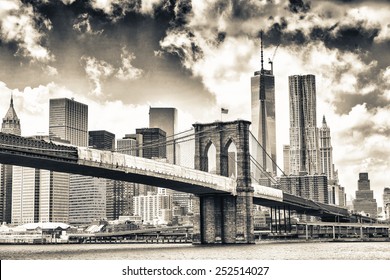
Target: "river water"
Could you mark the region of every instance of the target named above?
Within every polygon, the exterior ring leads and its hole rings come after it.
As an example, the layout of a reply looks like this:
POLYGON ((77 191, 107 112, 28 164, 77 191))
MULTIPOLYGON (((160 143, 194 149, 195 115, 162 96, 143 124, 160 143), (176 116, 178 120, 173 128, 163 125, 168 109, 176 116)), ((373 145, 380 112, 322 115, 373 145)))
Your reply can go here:
POLYGON ((0 245, 0 260, 6 260, 123 260, 201 260, 205 259, 220 260, 320 260, 390 260, 390 242, 262 242, 252 245, 239 245, 209 246, 185 244, 72 244, 50 245, 0 245))

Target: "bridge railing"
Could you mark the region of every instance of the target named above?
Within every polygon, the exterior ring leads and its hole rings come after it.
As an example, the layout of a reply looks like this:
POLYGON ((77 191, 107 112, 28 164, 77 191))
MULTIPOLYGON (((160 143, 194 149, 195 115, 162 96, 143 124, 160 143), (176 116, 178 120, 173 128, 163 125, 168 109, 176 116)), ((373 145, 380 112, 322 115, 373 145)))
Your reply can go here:
POLYGON ((162 174, 166 176, 171 176, 208 184, 218 186, 218 189, 227 191, 235 194, 235 180, 230 178, 217 175, 189 168, 171 164, 165 162, 138 157, 109 151, 103 151, 82 147, 78 147, 79 160, 82 163, 88 163, 89 165, 102 166, 106 166, 112 168, 122 169, 123 171, 128 173, 132 171, 132 170, 139 171, 162 174))

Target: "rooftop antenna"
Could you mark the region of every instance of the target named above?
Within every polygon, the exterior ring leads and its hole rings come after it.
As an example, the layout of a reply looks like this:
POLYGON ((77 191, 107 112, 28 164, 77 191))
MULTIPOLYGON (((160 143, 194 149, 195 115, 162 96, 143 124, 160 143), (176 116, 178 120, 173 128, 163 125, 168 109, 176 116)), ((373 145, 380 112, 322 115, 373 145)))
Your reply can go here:
POLYGON ((263 66, 263 31, 260 32, 261 48, 261 72, 262 74, 264 69, 263 66))
POLYGON ((271 74, 273 74, 273 63, 276 53, 277 50, 280 44, 280 42, 276 47, 273 54, 272 59, 269 59, 269 63, 271 67, 271 74))

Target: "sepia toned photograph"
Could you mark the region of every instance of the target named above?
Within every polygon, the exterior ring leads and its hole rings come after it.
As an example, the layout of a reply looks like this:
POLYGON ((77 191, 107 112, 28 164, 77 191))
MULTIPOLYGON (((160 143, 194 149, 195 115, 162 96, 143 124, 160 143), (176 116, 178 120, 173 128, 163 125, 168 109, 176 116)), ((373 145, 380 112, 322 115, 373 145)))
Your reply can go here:
MULTIPOLYGON (((0 260, 7 260, 382 260, 390 260, 390 2, 385 0, 102 0, 0 0, 0 181, 0 260)), ((215 269, 215 275, 267 275, 268 266, 244 267, 240 261, 240 267, 215 269)), ((123 275, 143 275, 129 266, 123 269, 123 275)))

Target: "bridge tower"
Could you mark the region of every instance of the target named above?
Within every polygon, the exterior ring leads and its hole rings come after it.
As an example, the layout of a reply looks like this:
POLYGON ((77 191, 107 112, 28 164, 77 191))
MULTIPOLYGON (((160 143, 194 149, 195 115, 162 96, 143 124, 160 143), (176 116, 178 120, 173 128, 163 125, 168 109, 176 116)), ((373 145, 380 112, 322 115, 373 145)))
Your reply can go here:
POLYGON ((230 122, 217 122, 205 124, 201 124, 197 123, 193 125, 195 129, 195 169, 204 171, 208 171, 208 151, 212 143, 215 147, 216 151, 216 175, 228 176, 228 170, 229 158, 228 151, 229 147, 233 142, 236 147, 237 153, 237 183, 235 195, 223 195, 213 194, 201 195, 196 198, 194 202, 194 215, 193 242, 196 244, 210 244, 223 243, 227 244, 244 243, 254 243, 253 212, 253 188, 251 187, 250 166, 249 139, 249 130, 250 122, 243 120, 238 120, 230 122))

